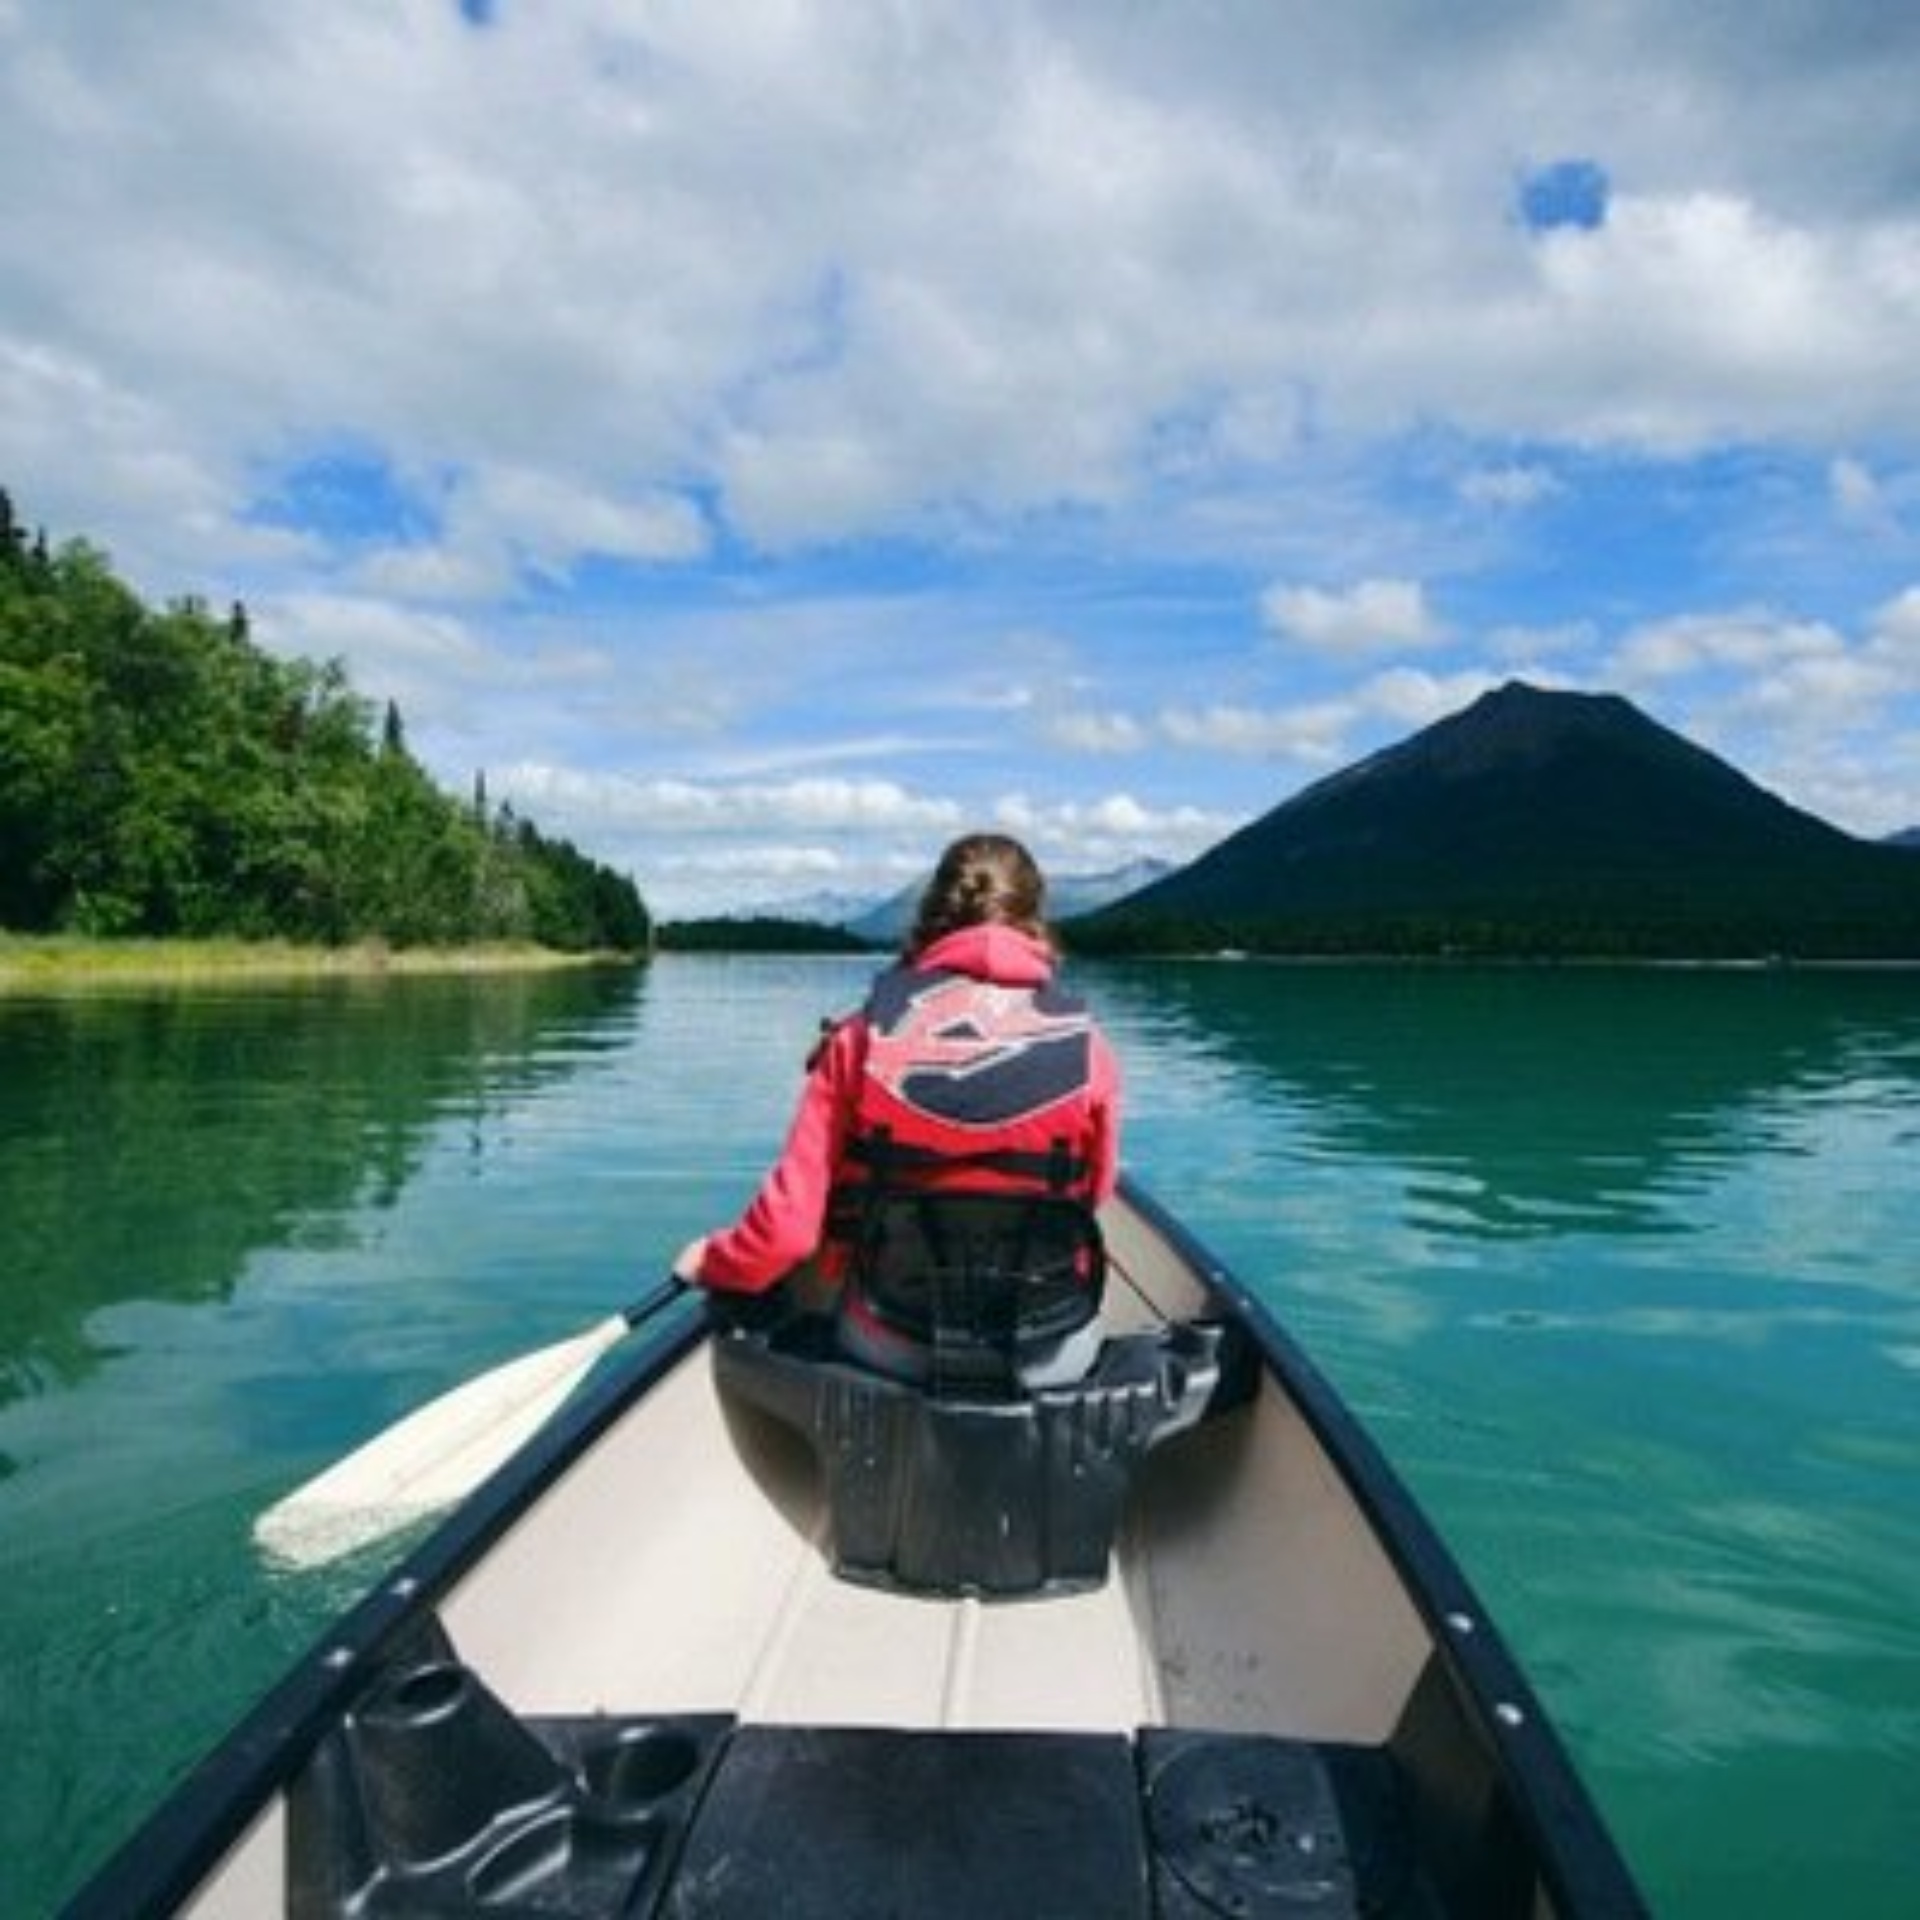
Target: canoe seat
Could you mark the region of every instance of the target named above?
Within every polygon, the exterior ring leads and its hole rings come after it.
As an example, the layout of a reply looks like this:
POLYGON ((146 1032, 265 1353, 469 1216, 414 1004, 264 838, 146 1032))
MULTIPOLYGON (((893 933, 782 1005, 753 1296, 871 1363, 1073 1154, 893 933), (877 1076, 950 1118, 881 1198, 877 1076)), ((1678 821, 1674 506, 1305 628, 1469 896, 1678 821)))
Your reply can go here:
POLYGON ((1133 1473, 1151 1449, 1192 1427, 1225 1398, 1227 1328, 1195 1321, 1108 1338, 1088 1376, 1072 1385, 1039 1388, 1018 1397, 943 1395, 866 1370, 827 1353, 806 1328, 725 1331, 714 1342, 714 1365, 721 1390, 783 1422, 807 1440, 824 1474, 834 1570, 853 1582, 926 1595, 1007 1598, 1089 1590, 1102 1585, 1133 1473))
MULTIPOLYGON (((1390 1749, 1189 1728, 1103 1731, 902 1728, 745 1722, 728 1712, 525 1714, 510 1709, 440 1636, 443 1650, 420 1656, 398 1647, 325 1736, 288 1791, 285 1900, 270 1905, 305 1920, 460 1920, 461 1916, 558 1920, 847 1920, 847 1915, 910 1914, 917 1920, 1043 1915, 1049 1920, 1287 1920, 1437 1920, 1445 1914, 1520 1920, 1538 1910, 1510 1859, 1488 1874, 1485 1851, 1458 1850, 1480 1875, 1443 1881, 1419 1854, 1417 1781, 1390 1749)), ((221 1912, 269 1910, 259 1886, 254 1901, 221 1912)))

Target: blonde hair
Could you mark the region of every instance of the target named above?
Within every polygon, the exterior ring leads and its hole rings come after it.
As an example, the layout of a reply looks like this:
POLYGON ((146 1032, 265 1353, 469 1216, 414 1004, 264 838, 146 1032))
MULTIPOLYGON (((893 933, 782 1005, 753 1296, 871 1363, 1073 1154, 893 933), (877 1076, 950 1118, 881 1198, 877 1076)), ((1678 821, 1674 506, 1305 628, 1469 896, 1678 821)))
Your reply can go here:
POLYGON ((1045 941, 1050 939, 1044 920, 1045 880, 1036 862, 1020 842, 1001 834, 979 833, 955 840, 943 853, 919 903, 916 919, 907 943, 908 956, 915 955, 941 937, 965 927, 982 924, 1004 924, 1045 941))

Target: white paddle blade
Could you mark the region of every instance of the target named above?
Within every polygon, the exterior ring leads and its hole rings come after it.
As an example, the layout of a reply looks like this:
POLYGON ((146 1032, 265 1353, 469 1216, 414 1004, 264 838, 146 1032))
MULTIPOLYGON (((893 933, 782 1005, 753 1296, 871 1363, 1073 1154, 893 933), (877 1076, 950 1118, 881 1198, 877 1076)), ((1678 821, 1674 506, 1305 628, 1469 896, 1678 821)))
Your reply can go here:
POLYGON ((317 1566, 464 1497, 538 1431, 600 1357, 628 1333, 628 1320, 615 1315, 581 1335, 502 1365, 437 1397, 277 1503, 255 1522, 254 1541, 272 1560, 289 1567, 317 1566))

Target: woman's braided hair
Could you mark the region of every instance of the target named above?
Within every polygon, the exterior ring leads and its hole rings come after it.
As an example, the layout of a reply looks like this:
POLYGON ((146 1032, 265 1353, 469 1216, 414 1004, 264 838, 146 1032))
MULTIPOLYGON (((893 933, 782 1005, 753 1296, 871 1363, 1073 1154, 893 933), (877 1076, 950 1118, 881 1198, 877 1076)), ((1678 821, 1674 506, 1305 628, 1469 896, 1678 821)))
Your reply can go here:
POLYGON ((1044 921, 1045 881, 1034 859, 1018 841, 1006 836, 981 832, 958 839, 945 850, 920 901, 916 920, 907 944, 908 955, 917 954, 938 939, 961 928, 982 924, 1004 924, 1046 941, 1049 937, 1044 921))

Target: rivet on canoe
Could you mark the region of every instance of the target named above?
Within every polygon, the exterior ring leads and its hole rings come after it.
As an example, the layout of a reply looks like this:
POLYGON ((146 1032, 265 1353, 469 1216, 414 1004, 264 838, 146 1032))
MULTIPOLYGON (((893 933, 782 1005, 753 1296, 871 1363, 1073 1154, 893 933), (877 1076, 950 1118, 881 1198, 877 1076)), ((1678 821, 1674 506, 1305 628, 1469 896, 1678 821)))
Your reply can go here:
POLYGON ((1522 1708, 1510 1702, 1502 1701, 1496 1703, 1494 1710, 1496 1718, 1506 1727, 1517 1727, 1524 1724, 1525 1716, 1522 1708))
POLYGON ((1472 1616, 1463 1611, 1451 1611, 1445 1617, 1447 1626, 1456 1633, 1464 1635, 1472 1633, 1475 1629, 1475 1622, 1472 1616))

